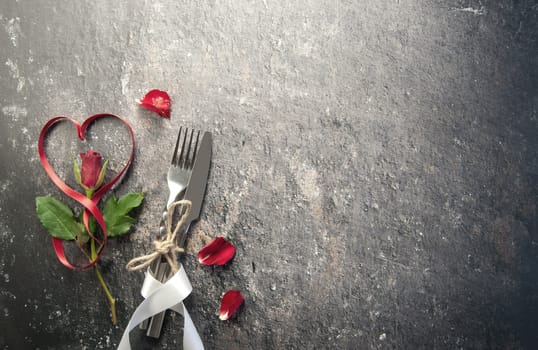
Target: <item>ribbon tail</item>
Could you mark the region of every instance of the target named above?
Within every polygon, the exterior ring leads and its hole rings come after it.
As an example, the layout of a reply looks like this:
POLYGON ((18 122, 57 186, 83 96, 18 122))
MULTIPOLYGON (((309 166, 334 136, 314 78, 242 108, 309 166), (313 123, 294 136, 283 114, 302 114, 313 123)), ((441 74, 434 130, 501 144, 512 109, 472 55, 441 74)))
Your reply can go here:
POLYGON ((183 350, 204 350, 203 344, 196 328, 183 302, 181 302, 170 309, 175 311, 183 316, 184 320, 183 350))

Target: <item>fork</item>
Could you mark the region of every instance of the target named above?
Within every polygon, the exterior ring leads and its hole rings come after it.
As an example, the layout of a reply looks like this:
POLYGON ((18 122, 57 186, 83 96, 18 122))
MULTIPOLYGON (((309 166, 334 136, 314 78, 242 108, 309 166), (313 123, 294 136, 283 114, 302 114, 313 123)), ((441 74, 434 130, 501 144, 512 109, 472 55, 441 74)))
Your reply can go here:
POLYGON ((191 148, 194 134, 194 130, 191 130, 189 142, 186 149, 185 148, 189 130, 190 129, 186 128, 180 151, 178 155, 178 148, 180 143, 182 127, 180 127, 170 167, 167 174, 167 181, 170 192, 166 208, 167 208, 174 202, 175 202, 178 196, 187 186, 189 181, 196 155, 200 131, 197 131, 195 143, 191 153, 191 148))
MULTIPOLYGON (((189 137, 189 129, 185 128, 184 133, 182 133, 184 127, 180 127, 177 138, 171 162, 167 175, 167 182, 169 189, 169 195, 165 209, 162 214, 159 227, 159 234, 163 236, 166 227, 165 223, 167 215, 167 210, 171 204, 175 202, 179 196, 187 188, 192 171, 193 166, 196 156, 200 132, 196 131, 196 139, 194 140, 195 131, 191 128, 189 137)), ((158 260, 150 266, 150 271, 157 280, 162 281, 166 278, 164 266, 165 264, 158 260)), ((148 329, 150 318, 141 323, 140 328, 144 330, 148 329)), ((157 337, 160 335, 156 335, 149 329, 146 336, 157 337)))

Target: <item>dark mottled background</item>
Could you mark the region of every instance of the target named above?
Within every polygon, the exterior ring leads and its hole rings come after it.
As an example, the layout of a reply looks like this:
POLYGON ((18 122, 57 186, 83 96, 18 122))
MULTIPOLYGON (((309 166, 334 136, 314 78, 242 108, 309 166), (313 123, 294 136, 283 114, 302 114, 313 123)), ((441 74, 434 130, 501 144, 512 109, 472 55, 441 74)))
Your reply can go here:
MULTIPOLYGON (((165 173, 179 124, 214 133, 213 160, 203 215, 193 229, 185 265, 195 289, 186 303, 208 349, 534 349, 538 341, 538 236, 537 203, 538 163, 538 3, 534 1, 450 0, 310 1, 245 0, 161 1, 3 1, 0 5, 0 161, 0 346, 9 349, 114 349, 129 318, 141 299, 138 291, 144 274, 125 271, 127 260, 149 251, 166 194, 165 173), (118 299, 119 326, 111 326, 106 303, 92 271, 71 272, 55 259, 48 237, 35 215, 34 198, 38 195, 60 195, 42 169, 38 159, 36 139, 42 125, 53 115, 70 115, 79 120, 102 111, 120 114, 132 124, 137 138, 136 160, 118 192, 142 191, 147 194, 137 227, 127 238, 112 241, 103 259, 104 273, 118 299), (196 251, 218 234, 235 243, 238 255, 229 267, 212 269, 198 265, 196 251), (152 88, 168 90, 174 103, 171 121, 138 108, 135 100, 152 88), (242 290, 247 300, 242 313, 227 323, 217 318, 220 295, 231 288, 242 290)), ((163 337, 155 343, 135 331, 131 336, 136 349, 180 347, 181 317, 168 316, 163 337)), ((52 159, 68 163, 63 174, 72 181, 68 165, 76 155, 62 137, 50 140, 52 159)), ((111 158, 126 147, 118 129, 107 128, 111 134, 94 134, 111 158)))

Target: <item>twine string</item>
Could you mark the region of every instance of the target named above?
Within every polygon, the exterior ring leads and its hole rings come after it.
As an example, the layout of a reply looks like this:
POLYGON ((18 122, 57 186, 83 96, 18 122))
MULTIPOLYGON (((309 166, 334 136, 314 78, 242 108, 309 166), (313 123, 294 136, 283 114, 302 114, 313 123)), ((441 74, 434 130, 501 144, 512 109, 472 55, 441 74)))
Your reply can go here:
POLYGON ((185 250, 177 245, 177 235, 181 228, 184 224, 191 210, 192 202, 188 200, 180 200, 171 204, 167 210, 166 229, 166 236, 161 239, 157 239, 153 241, 154 251, 148 254, 134 258, 128 262, 127 266, 126 266, 129 271, 136 271, 147 267, 152 264, 155 260, 160 260, 163 256, 175 274, 179 268, 177 257, 177 253, 181 253, 185 250), (182 214, 174 229, 172 231, 172 223, 173 215, 177 206, 185 206, 185 209, 182 214))

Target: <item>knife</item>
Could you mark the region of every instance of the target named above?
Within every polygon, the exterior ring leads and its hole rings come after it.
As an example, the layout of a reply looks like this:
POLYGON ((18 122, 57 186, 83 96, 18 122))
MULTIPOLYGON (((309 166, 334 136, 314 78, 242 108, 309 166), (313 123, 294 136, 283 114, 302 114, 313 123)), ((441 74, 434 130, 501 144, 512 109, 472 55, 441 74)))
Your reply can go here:
MULTIPOLYGON (((179 239, 178 246, 182 248, 184 247, 190 225, 194 221, 199 219, 206 188, 207 181, 211 162, 212 144, 212 134, 209 132, 205 132, 202 138, 200 147, 196 155, 195 161, 190 179, 184 195, 182 199, 191 201, 192 204, 190 212, 186 219, 179 239)), ((165 311, 152 317, 150 320, 146 335, 157 339, 160 335, 164 319, 165 311)), ((160 262, 159 270, 161 277, 163 283, 171 277, 170 265, 166 262, 160 262)))

